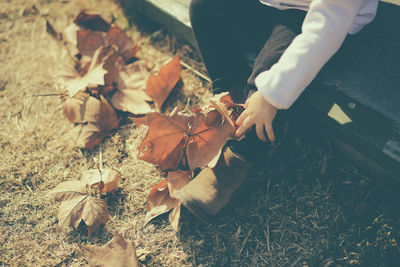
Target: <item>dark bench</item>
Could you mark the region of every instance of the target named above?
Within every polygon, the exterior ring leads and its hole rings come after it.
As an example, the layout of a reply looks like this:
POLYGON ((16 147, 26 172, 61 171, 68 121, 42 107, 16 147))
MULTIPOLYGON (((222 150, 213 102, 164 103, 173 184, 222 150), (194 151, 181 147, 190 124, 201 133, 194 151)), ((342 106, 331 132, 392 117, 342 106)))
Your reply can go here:
MULTIPOLYGON (((315 80, 303 94, 301 105, 311 119, 332 135, 339 144, 363 163, 375 170, 400 180, 400 0, 391 0, 380 3, 376 19, 355 36, 349 38, 337 54, 326 65, 315 80)), ((188 13, 189 0, 121 0, 122 5, 130 12, 138 11, 165 26, 170 32, 194 45, 194 39, 191 31, 188 13)))

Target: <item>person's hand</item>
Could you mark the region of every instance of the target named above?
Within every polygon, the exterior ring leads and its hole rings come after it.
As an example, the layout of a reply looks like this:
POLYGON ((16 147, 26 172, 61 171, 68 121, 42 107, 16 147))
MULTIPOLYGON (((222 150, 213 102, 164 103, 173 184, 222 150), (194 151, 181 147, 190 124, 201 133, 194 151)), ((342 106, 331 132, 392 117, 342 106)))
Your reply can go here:
POLYGON ((240 126, 237 130, 235 134, 238 138, 242 135, 250 128, 255 124, 256 126, 256 132, 259 139, 265 142, 266 138, 264 132, 264 128, 266 132, 270 141, 274 143, 275 139, 274 132, 272 127, 272 123, 274 119, 277 112, 277 108, 276 108, 268 102, 267 102, 259 91, 255 91, 247 100, 245 104, 245 109, 239 117, 236 122, 237 125, 240 126))

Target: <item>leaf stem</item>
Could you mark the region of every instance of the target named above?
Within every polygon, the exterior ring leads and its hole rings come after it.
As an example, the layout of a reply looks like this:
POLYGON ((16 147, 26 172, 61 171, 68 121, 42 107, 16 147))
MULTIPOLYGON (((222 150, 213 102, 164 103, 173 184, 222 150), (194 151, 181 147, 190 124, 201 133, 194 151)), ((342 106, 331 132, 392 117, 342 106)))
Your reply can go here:
POLYGON ((59 96, 64 94, 62 93, 50 93, 48 94, 36 94, 31 96, 34 97, 39 97, 54 96, 59 96))
POLYGON ((102 149, 102 145, 100 142, 99 147, 99 167, 101 171, 103 168, 102 149))

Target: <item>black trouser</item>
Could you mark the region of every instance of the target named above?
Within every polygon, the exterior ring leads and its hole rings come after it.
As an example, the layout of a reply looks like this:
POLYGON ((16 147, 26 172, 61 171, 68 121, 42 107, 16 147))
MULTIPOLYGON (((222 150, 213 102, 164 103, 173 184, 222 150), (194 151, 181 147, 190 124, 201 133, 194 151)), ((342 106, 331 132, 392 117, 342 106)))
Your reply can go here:
MULTIPOLYGON (((285 50, 296 36, 301 32, 301 28, 306 12, 297 10, 279 10, 262 4, 257 0, 191 0, 190 15, 192 26, 200 52, 209 75, 213 82, 213 93, 229 91, 236 102, 244 102, 250 89, 256 90, 254 81, 258 74, 268 69, 277 62, 285 50), (250 59, 255 57, 255 61, 250 59)), ((259 160, 268 148, 268 143, 261 142, 257 137, 253 126, 253 128, 242 142, 233 142, 239 153, 251 155, 250 160, 259 160)), ((280 136, 279 111, 274 123, 274 129, 278 140, 280 136)))
MULTIPOLYGON (((301 32, 301 27, 306 12, 297 10, 288 10, 282 11, 262 4, 257 0, 191 0, 190 13, 191 22, 198 46, 209 75, 213 82, 214 93, 226 91, 239 90, 238 84, 248 84, 254 87, 254 80, 258 74, 270 68, 280 57, 295 37, 301 32), (248 55, 256 56, 255 64, 248 59, 248 55)), ((234 91, 232 94, 236 96, 238 92, 234 91)))

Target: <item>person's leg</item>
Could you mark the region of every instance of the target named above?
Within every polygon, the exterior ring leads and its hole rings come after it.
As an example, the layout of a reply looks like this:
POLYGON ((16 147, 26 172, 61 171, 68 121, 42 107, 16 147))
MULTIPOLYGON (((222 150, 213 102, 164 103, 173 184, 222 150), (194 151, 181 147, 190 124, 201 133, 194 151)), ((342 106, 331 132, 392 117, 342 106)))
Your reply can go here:
MULTIPOLYGON (((247 81, 252 88, 256 90, 254 81, 258 74, 271 68, 277 62, 296 36, 301 33, 301 27, 306 14, 304 11, 296 10, 288 10, 282 11, 275 17, 276 21, 274 25, 271 33, 266 41, 260 40, 264 45, 263 45, 262 49, 258 50, 257 56, 250 76, 247 81)), ((262 35, 262 30, 263 29, 259 29, 261 32, 258 34, 262 35)))
MULTIPOLYGON (((272 16, 272 7, 259 7, 253 12, 245 12, 236 18, 241 22, 238 26, 234 20, 225 20, 220 17, 221 13, 211 10, 211 6, 224 2, 223 9, 217 10, 222 13, 230 11, 229 4, 237 1, 209 0, 194 0, 192 4, 192 17, 194 29, 198 44, 208 71, 212 78, 219 78, 219 82, 224 82, 223 86, 238 84, 245 84, 241 88, 236 86, 235 93, 244 93, 247 81, 252 85, 252 77, 264 70, 268 69, 279 60, 280 56, 296 35, 288 26, 293 23, 282 23, 277 18, 272 16), (258 55, 251 73, 242 71, 249 68, 245 55, 255 49, 258 55), (243 72, 248 75, 244 79, 243 72), (270 23, 264 24, 265 19, 270 23), (272 17, 276 24, 271 22, 272 17), (233 33, 234 28, 237 32, 233 33)), ((271 149, 271 145, 258 139, 253 128, 241 142, 236 141, 229 143, 224 149, 218 162, 214 168, 205 168, 189 183, 181 188, 178 198, 193 214, 205 221, 220 211, 228 202, 234 192, 248 175, 254 163, 260 163, 271 149)), ((240 3, 250 3, 250 0, 244 0, 240 3)), ((303 21, 298 21, 299 30, 303 21)), ((284 128, 283 122, 278 128, 284 128)), ((232 93, 232 86, 228 90, 232 93)))
MULTIPOLYGON (((269 69, 279 60, 281 56, 293 40, 301 32, 301 28, 306 12, 297 10, 289 10, 285 11, 280 11, 279 15, 275 16, 276 22, 274 25, 271 33, 266 40, 258 40, 259 43, 265 42, 258 52, 252 51, 252 53, 257 55, 251 74, 247 80, 248 86, 244 89, 257 90, 254 81, 258 74, 269 69)), ((228 144, 234 152, 241 155, 248 160, 252 162, 261 163, 267 159, 281 139, 287 134, 289 124, 287 119, 289 111, 278 111, 277 115, 274 121, 273 126, 277 142, 272 145, 269 141, 263 142, 257 138, 255 127, 246 133, 246 137, 240 141, 232 141, 228 144)), ((258 35, 263 36, 262 29, 259 28, 258 35)), ((248 95, 249 91, 244 94, 248 95)))
MULTIPOLYGON (((273 16, 275 9, 268 7, 271 14, 262 13, 260 7, 264 7, 256 0, 191 0, 190 13, 191 23, 198 47, 209 75, 213 83, 214 94, 229 91, 235 100, 243 102, 246 99, 242 89, 246 86, 247 79, 251 73, 251 69, 245 56, 245 51, 255 47, 257 37, 252 34, 260 31, 255 28, 263 28, 263 34, 272 30, 272 23, 263 23, 267 20, 274 21, 273 16)), ((258 49, 262 49, 262 44, 258 49)))

